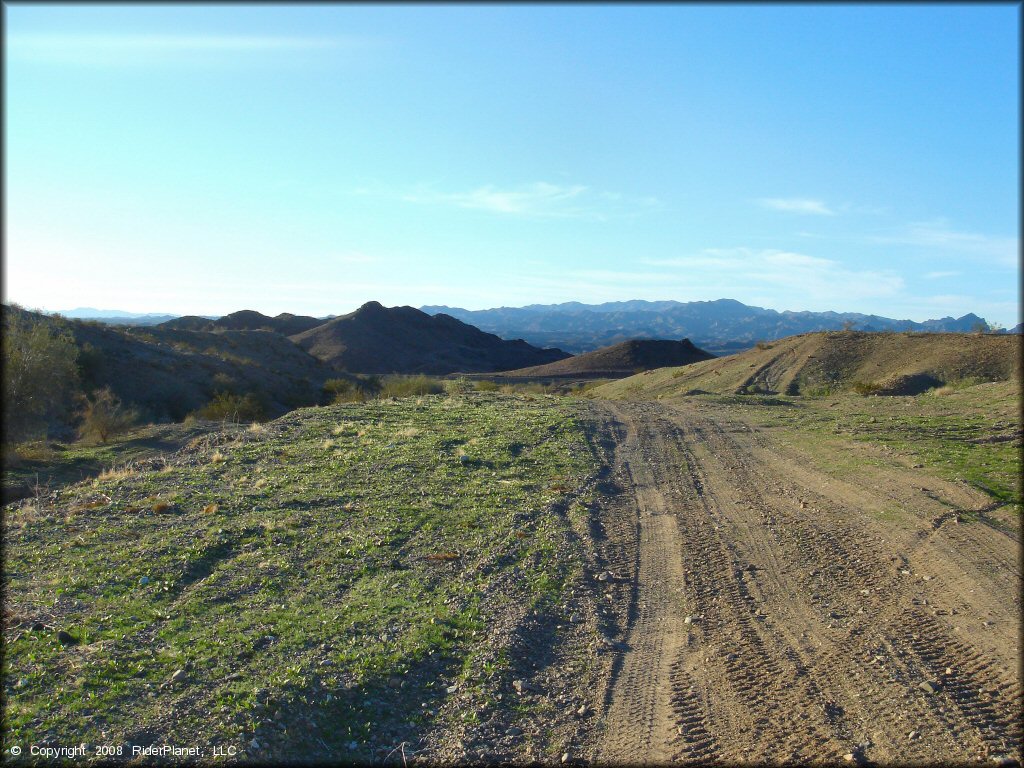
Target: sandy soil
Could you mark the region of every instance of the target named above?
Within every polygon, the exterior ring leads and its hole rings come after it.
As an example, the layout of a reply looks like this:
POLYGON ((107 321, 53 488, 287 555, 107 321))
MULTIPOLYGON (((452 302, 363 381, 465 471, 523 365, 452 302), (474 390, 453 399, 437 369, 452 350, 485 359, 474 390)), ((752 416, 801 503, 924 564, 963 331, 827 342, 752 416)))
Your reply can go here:
POLYGON ((599 621, 612 649, 587 747, 572 755, 602 763, 757 762, 945 763, 1021 759, 1020 711, 1021 548, 1017 537, 980 522, 968 522, 962 513, 986 509, 988 499, 970 489, 911 471, 867 465, 856 484, 830 476, 794 450, 783 449, 747 425, 685 405, 595 402, 599 439, 610 448, 616 492, 606 496, 594 522, 595 567, 606 572, 599 621))

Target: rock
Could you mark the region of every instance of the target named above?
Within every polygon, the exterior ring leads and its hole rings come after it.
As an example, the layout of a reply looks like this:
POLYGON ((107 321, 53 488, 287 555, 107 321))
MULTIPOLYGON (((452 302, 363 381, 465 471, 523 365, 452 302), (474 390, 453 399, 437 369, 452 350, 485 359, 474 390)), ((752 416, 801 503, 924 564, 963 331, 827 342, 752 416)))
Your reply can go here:
POLYGON ((914 740, 920 738, 920 732, 917 730, 911 730, 908 734, 907 738, 910 740, 914 740))
POLYGON ((848 762, 857 762, 857 755, 851 751, 850 753, 846 753, 843 757, 844 760, 848 762))
POLYGON ((531 690, 531 687, 525 680, 519 679, 518 680, 514 680, 512 684, 514 689, 517 693, 522 694, 531 690))
POLYGON ((570 755, 567 752, 562 754, 561 759, 561 763, 565 763, 570 759, 570 755))
POLYGON ((587 705, 583 704, 576 710, 576 714, 580 716, 584 716, 588 714, 589 710, 587 705))
POLYGON ((950 666, 944 669, 944 674, 948 676, 953 674, 953 670, 950 666))
POLYGON ((78 640, 64 630, 62 630, 57 633, 57 640, 63 645, 74 645, 78 643, 78 640))
POLYGON ((260 743, 254 737, 249 744, 249 748, 254 751, 258 751, 261 747, 260 743))
POLYGON ((924 681, 919 684, 919 688, 929 694, 933 694, 937 692, 941 689, 941 685, 937 682, 933 681, 924 681))
POLYGON ((454 684, 446 687, 446 694, 453 694, 457 692, 459 688, 458 684, 454 684))
POLYGON ((517 737, 523 735, 523 730, 520 728, 512 726, 506 730, 506 735, 512 737, 517 737))
POLYGON ((183 669, 178 669, 172 674, 170 678, 170 682, 175 683, 185 682, 188 678, 188 673, 183 669))
POLYGON ((45 631, 46 627, 42 622, 34 622, 31 627, 32 631, 37 632, 45 631))
POLYGON ((149 584, 150 580, 148 576, 144 576, 139 579, 139 583, 140 585, 144 585, 149 584))

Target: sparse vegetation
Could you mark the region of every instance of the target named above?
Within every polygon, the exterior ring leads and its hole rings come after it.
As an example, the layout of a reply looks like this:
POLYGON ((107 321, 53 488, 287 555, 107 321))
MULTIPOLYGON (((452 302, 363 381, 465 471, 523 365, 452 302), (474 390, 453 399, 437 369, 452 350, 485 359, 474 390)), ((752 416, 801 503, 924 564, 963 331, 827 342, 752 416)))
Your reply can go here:
POLYGON ((81 416, 81 424, 79 428, 79 436, 83 439, 96 439, 105 444, 111 437, 125 432, 138 423, 139 415, 135 409, 127 408, 109 387, 104 387, 89 397, 84 398, 85 403, 81 416))
POLYGON ((330 755, 348 760, 370 760, 378 746, 398 743, 465 711, 486 720, 498 703, 492 694, 512 687, 503 616, 523 616, 559 605, 581 562, 565 555, 567 520, 556 510, 596 468, 571 401, 534 401, 468 392, 466 407, 437 395, 296 411, 260 432, 235 428, 199 437, 163 471, 116 473, 65 490, 58 509, 45 503, 7 509, 8 634, 6 647, 7 733, 11 743, 32 743, 48 733, 53 739, 124 743, 146 730, 154 738, 237 745, 262 758, 287 743, 291 759, 330 755), (463 705, 442 717, 440 706, 456 688, 463 705), (166 719, 168 697, 174 697, 173 720, 166 719), (58 630, 79 641, 63 646, 58 630), (107 718, 83 719, 82 713, 104 713, 107 718), (224 461, 190 460, 220 454, 224 461))
POLYGON ((78 385, 77 349, 68 331, 57 321, 43 321, 32 317, 16 307, 4 308, 3 319, 4 324, 2 345, 3 359, 4 443, 15 443, 45 435, 54 420, 67 414, 69 404, 78 385))
POLYGON ((881 385, 875 382, 855 381, 850 386, 852 391, 860 395, 865 396, 876 394, 882 389, 881 385))
POLYGON ((234 422, 246 422, 261 421, 267 418, 265 399, 256 393, 249 393, 242 395, 220 390, 208 404, 199 410, 197 414, 200 418, 212 420, 220 420, 234 422))

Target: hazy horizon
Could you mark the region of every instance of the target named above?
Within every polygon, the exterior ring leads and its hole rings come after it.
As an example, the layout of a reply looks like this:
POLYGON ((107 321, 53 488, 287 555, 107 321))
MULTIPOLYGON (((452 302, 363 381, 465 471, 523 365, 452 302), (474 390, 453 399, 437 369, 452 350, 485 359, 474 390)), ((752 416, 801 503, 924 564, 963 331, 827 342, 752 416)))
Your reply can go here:
POLYGON ((1019 322, 1019 6, 1009 5, 647 6, 5 6, 7 178, 4 300, 52 312, 86 306, 144 313, 219 315, 243 309, 323 316, 349 313, 363 303, 479 309, 534 304, 642 300, 708 301, 726 297, 773 310, 854 312, 917 321, 973 313, 1010 328, 1019 322))

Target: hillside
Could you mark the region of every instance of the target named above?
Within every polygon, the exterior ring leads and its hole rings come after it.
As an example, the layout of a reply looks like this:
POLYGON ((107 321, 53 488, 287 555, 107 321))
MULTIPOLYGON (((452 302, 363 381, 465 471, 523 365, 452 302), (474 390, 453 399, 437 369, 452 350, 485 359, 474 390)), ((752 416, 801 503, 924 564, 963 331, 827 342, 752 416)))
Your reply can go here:
POLYGON ((173 330, 212 331, 225 330, 269 330, 287 336, 298 334, 320 325, 327 321, 319 318, 282 313, 273 318, 253 310, 241 310, 213 320, 199 316, 184 316, 159 324, 159 328, 173 330))
POLYGON ((5 305, 4 316, 16 314, 31 323, 39 323, 67 329, 78 349, 78 365, 82 386, 88 391, 107 386, 126 403, 141 409, 144 420, 179 420, 209 402, 218 391, 257 395, 269 416, 278 415, 297 406, 319 403, 323 382, 339 374, 278 333, 266 331, 224 331, 215 333, 150 327, 109 326, 94 321, 64 320, 5 305))
POLYGON ((881 394, 915 394, 930 388, 966 380, 989 381, 1020 377, 1020 337, 1008 335, 914 334, 839 332, 804 334, 761 345, 743 353, 679 368, 650 372, 599 387, 593 393, 599 397, 660 397, 684 394, 688 392, 810 394, 849 389, 855 386, 881 394))
POLYGON ((647 302, 638 300, 590 305, 575 302, 553 305, 534 305, 518 308, 506 307, 474 311, 442 306, 427 306, 422 309, 431 314, 442 312, 506 338, 519 337, 534 345, 555 346, 576 353, 587 352, 632 338, 690 338, 698 346, 715 354, 728 354, 754 346, 759 341, 768 341, 802 333, 849 329, 877 331, 969 332, 986 323, 975 314, 917 322, 856 313, 779 311, 746 305, 730 298, 713 301, 678 302, 674 301, 647 302))
POLYGON ((642 371, 669 366, 682 366, 710 359, 714 356, 696 347, 688 339, 678 340, 632 340, 544 365, 504 372, 502 376, 513 377, 557 378, 622 378, 642 371))
POLYGON ((338 317, 310 330, 290 337, 297 344, 319 359, 341 370, 369 374, 408 373, 443 374, 458 372, 494 372, 548 363, 565 358, 568 354, 558 349, 538 349, 521 340, 507 341, 444 314, 431 316, 412 307, 386 308, 376 302, 369 302, 350 314, 338 317))

